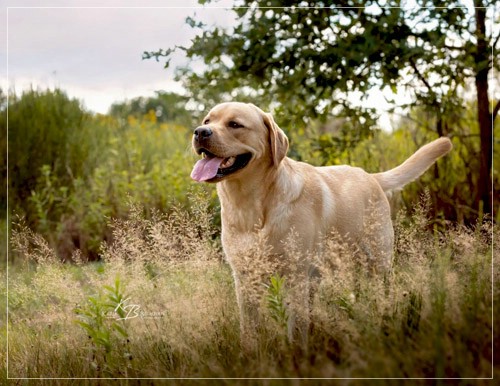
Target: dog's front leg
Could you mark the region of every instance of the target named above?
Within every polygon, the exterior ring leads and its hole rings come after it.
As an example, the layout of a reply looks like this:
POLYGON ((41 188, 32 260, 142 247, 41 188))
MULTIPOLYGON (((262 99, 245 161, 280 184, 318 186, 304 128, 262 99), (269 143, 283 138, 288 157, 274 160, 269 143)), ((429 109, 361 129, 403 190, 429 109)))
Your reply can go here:
POLYGON ((243 350, 252 350, 256 345, 258 338, 257 330, 259 325, 259 298, 254 287, 245 272, 238 272, 233 270, 236 295, 239 310, 240 332, 240 337, 243 350))
POLYGON ((287 276, 288 285, 286 302, 288 311, 288 339, 298 352, 306 353, 308 345, 309 333, 311 323, 311 319, 310 314, 312 306, 312 297, 314 293, 314 287, 315 280, 313 280, 306 264, 301 263, 295 272, 289 272, 287 276))

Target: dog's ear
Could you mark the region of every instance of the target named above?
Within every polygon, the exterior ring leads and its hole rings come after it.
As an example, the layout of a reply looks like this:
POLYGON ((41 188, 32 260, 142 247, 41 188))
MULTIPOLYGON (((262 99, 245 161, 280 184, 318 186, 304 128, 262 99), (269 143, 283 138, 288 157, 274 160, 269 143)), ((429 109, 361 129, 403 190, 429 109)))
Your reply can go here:
POLYGON ((264 121, 269 130, 269 139, 272 159, 275 166, 277 166, 283 159, 286 155, 288 150, 289 144, 288 138, 281 128, 275 123, 273 118, 270 113, 264 113, 264 121))

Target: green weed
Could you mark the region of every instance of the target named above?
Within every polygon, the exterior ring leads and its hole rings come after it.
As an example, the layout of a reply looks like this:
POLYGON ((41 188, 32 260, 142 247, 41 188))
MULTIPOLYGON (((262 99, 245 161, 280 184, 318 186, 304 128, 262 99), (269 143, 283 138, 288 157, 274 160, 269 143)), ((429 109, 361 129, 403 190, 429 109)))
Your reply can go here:
POLYGON ((105 293, 101 293, 97 295, 88 297, 86 303, 82 306, 75 308, 74 312, 78 317, 76 323, 84 329, 92 343, 92 350, 91 365, 98 371, 102 371, 111 375, 115 369, 123 365, 122 358, 131 359, 131 355, 128 351, 129 335, 124 321, 130 316, 130 312, 136 313, 136 309, 128 310, 129 306, 125 303, 129 298, 123 293, 124 289, 118 276, 114 281, 114 286, 104 286, 105 293), (122 348, 126 348, 125 352, 122 348))
POLYGON ((288 319, 288 313, 285 300, 286 296, 285 292, 286 284, 285 285, 286 279, 277 274, 270 276, 270 284, 264 284, 267 291, 265 298, 266 302, 266 306, 272 319, 275 320, 280 327, 286 330, 288 319))

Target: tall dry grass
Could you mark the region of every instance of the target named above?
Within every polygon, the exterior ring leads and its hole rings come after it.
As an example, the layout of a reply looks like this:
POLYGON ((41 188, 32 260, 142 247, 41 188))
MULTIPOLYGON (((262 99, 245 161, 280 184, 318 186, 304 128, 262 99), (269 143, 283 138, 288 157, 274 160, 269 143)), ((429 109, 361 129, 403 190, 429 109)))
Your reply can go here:
MULTIPOLYGON (((260 305, 263 315, 258 331, 258 345, 250 352, 241 348, 239 337, 239 322, 231 272, 226 264, 212 223, 208 200, 199 195, 191 198, 191 214, 182 209, 146 217, 141 207, 131 203, 128 219, 111 221, 112 241, 101 246, 102 262, 84 264, 76 253, 73 257, 74 264, 62 264, 45 241, 20 223, 13 230, 12 246, 24 257, 24 263, 10 267, 8 281, 8 336, 2 335, 1 340, 9 345, 7 368, 1 370, 11 378, 236 378, 489 378, 492 374, 492 342, 499 339, 492 336, 492 300, 500 298, 498 287, 493 287, 492 279, 498 279, 498 232, 489 221, 478 223, 473 229, 443 223, 438 226, 428 219, 426 202, 418 207, 412 218, 398 217, 395 224, 396 236, 394 267, 391 276, 369 275, 352 257, 349 247, 335 236, 326 241, 326 252, 320 269, 323 274, 311 313, 312 326, 306 353, 294 354, 287 339, 286 328, 287 309, 284 303, 288 280, 272 273, 260 282, 263 297, 260 305), (492 236, 496 241, 492 250, 492 236)), ((60 384, 62 380, 51 380, 52 384, 60 384)), ((351 379, 350 384, 362 383, 351 379)))

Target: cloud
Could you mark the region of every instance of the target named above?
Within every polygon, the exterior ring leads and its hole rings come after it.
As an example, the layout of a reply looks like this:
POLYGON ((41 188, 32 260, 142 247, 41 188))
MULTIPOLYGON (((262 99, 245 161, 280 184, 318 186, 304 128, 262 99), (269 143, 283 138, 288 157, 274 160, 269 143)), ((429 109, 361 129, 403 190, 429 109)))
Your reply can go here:
MULTIPOLYGON (((185 18, 196 14, 196 20, 201 20, 208 24, 229 27, 235 24, 235 14, 229 10, 233 4, 232 0, 213 1, 206 7, 201 7, 196 0, 17 0, 0 0, 0 19, 6 23, 0 22, 0 87, 5 90, 10 87, 18 92, 31 87, 44 89, 58 87, 66 91, 69 96, 82 100, 87 109, 105 114, 113 102, 140 96, 152 96, 156 90, 182 91, 182 86, 174 81, 174 66, 188 63, 182 51, 177 51, 169 69, 165 70, 162 63, 154 60, 142 60, 142 52, 188 44, 198 31, 186 25, 185 18), (7 82, 7 58, 9 73, 7 82)), ((379 89, 370 92, 363 105, 385 110, 387 106, 379 89)), ((382 127, 390 127, 389 120, 386 115, 382 127)))
MULTIPOLYGON (((109 106, 109 101, 143 95, 152 95, 155 90, 169 89, 178 91, 181 87, 174 83, 173 67, 187 62, 180 50, 172 60, 171 69, 163 70, 163 63, 152 60, 142 60, 142 52, 188 44, 197 32, 185 24, 185 18, 194 14, 208 22, 226 26, 231 24, 234 16, 222 7, 229 6, 230 2, 217 3, 217 8, 200 8, 195 0, 179 1, 109 1, 105 2, 85 1, 60 2, 20 1, 2 1, 2 10, 8 23, 0 32, 7 35, 8 49, 4 47, 0 56, 7 58, 0 66, 8 62, 9 86, 19 91, 31 86, 44 88, 57 86, 67 91, 71 95, 85 100, 87 107, 103 113, 109 106)), ((6 88, 6 71, 2 71, 2 88, 6 88)))

